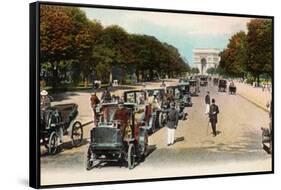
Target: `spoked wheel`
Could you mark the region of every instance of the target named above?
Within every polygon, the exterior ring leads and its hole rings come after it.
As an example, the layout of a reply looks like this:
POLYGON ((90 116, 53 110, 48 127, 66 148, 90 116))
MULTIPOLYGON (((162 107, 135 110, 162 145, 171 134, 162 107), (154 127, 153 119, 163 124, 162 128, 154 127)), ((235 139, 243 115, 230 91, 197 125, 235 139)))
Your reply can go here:
POLYGON ((153 116, 151 116, 148 123, 149 123, 149 126, 151 123, 151 128, 148 129, 150 130, 148 130, 150 134, 154 133, 155 131, 155 122, 153 118, 153 116))
POLYGON ((55 131, 53 131, 50 136, 49 140, 48 149, 49 154, 53 155, 54 154, 57 152, 58 148, 58 137, 55 131))
POLYGON ((77 121, 73 123, 72 128, 72 132, 71 137, 72 141, 72 145, 75 147, 79 146, 81 144, 83 137, 83 130, 81 122, 77 121))
POLYGON ((133 169, 135 165, 135 149, 134 144, 130 143, 132 144, 129 144, 127 156, 127 160, 128 166, 129 169, 133 169))
POLYGON ((96 154, 94 153, 93 152, 91 148, 89 146, 87 153, 86 168, 86 170, 91 170, 94 166, 94 162, 96 159, 96 154))
POLYGON ((144 161, 146 156, 147 156, 148 152, 148 137, 147 132, 144 137, 143 147, 142 151, 143 150, 143 152, 141 152, 141 154, 139 158, 140 163, 141 162, 144 161))

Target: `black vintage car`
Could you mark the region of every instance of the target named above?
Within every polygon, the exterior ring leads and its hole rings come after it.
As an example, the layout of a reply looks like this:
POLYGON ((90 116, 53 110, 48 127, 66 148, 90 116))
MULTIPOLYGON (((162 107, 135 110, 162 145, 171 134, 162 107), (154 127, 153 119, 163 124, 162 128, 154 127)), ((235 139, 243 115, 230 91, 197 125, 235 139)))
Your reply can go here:
POLYGON ((78 113, 78 104, 59 104, 41 112, 41 120, 40 137, 41 145, 44 145, 47 149, 49 154, 54 154, 58 152, 58 147, 59 135, 61 131, 65 135, 69 135, 72 140, 72 144, 75 148, 81 144, 83 137, 83 130, 81 122, 76 120, 78 113))
POLYGON ((107 104, 102 104, 97 108, 97 112, 100 116, 100 120, 97 127, 94 127, 91 131, 90 144, 87 152, 87 156, 86 169, 89 170, 96 167, 100 167, 102 163, 115 162, 126 166, 130 169, 133 169, 135 167, 135 163, 144 160, 145 156, 147 152, 148 144, 148 139, 146 127, 141 125, 142 124, 135 119, 134 104, 118 103, 105 103, 107 104))
POLYGON ((236 87, 234 83, 232 81, 229 85, 229 94, 236 94, 236 87))
POLYGON ((213 85, 216 86, 217 86, 219 82, 219 78, 213 78, 213 85))
POLYGON ((200 76, 200 86, 207 86, 208 84, 208 77, 206 76, 200 76))
MULTIPOLYGON (((172 98, 176 105, 176 109, 178 110, 180 117, 180 119, 184 119, 184 109, 187 105, 188 103, 188 99, 186 98, 184 98, 184 94, 181 87, 179 85, 176 85, 172 86, 168 86, 166 90, 168 95, 172 95, 173 98, 172 98)), ((190 102, 189 105, 191 103, 192 106, 191 100, 190 98, 190 102)))
POLYGON ((200 82, 196 79, 191 79, 189 80, 190 88, 190 95, 193 96, 198 96, 200 92, 199 83, 200 82))
POLYGON ((227 81, 224 79, 220 79, 218 85, 218 91, 221 92, 226 92, 227 85, 227 81))
POLYGON ((181 83, 177 85, 179 90, 180 90, 182 101, 184 104, 184 106, 188 106, 188 107, 192 106, 192 103, 190 93, 190 83, 188 82, 184 83, 181 83))

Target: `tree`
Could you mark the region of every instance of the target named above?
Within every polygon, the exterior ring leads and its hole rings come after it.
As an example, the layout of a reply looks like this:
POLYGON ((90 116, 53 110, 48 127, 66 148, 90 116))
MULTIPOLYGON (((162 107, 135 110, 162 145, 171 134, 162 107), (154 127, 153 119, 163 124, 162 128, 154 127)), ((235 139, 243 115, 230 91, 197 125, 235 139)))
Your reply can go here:
POLYGON ((257 80, 257 81, 259 85, 259 76, 264 73, 266 73, 271 76, 272 76, 272 26, 272 20, 268 19, 252 19, 247 25, 248 30, 247 39, 246 37, 247 43, 247 52, 248 56, 247 69, 257 80))
POLYGON ((230 39, 226 49, 223 50, 220 54, 221 59, 220 62, 219 66, 224 73, 225 74, 229 76, 236 77, 243 77, 246 73, 247 54, 246 51, 247 51, 246 36, 245 32, 241 31, 232 36, 230 39))
POLYGON ((124 65, 126 62, 126 56, 125 52, 127 47, 123 44, 126 44, 128 39, 128 35, 126 31, 122 28, 116 25, 112 25, 107 27, 103 30, 101 35, 96 44, 93 50, 93 58, 99 62, 100 63, 107 64, 109 67, 109 82, 112 82, 112 69, 114 65, 124 65))
POLYGON ((200 73, 199 69, 196 67, 192 67, 191 70, 192 75, 193 74, 197 74, 200 73))
POLYGON ((209 68, 208 68, 206 72, 211 75, 216 74, 216 69, 213 67, 209 68))
POLYGON ((82 54, 83 54, 90 49, 92 37, 89 30, 89 23, 84 12, 77 8, 60 6, 42 5, 40 9, 40 62, 43 64, 48 64, 50 69, 52 73, 52 85, 55 89, 59 82, 59 78, 58 74, 60 69, 61 62, 68 62, 71 60, 80 59, 82 54))

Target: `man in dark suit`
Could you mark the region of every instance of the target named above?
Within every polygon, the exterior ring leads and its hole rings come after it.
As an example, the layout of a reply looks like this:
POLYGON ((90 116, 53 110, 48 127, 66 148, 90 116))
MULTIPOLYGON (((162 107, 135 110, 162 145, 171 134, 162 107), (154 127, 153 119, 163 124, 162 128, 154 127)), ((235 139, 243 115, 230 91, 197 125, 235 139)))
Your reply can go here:
POLYGON ((174 144, 174 136, 176 128, 177 128, 179 115, 178 111, 175 108, 175 104, 173 101, 170 106, 170 109, 168 113, 167 131, 167 135, 168 139, 167 145, 169 146, 173 144, 174 144))
POLYGON ((219 109, 217 105, 215 103, 215 99, 212 99, 212 103, 210 107, 209 116, 210 121, 213 133, 214 138, 217 135, 216 130, 217 118, 217 114, 219 113, 219 109))

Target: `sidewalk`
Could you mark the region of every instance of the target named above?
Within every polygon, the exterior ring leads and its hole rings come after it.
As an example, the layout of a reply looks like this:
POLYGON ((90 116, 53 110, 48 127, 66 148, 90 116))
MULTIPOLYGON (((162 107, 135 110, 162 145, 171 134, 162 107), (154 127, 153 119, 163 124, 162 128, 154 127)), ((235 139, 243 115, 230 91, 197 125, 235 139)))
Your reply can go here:
POLYGON ((243 97, 249 101, 256 105, 262 109, 266 111, 268 111, 268 109, 266 106, 266 104, 270 102, 272 97, 271 91, 266 90, 264 91, 263 92, 261 87, 252 87, 252 86, 248 84, 240 83, 236 82, 235 84, 237 88, 237 94, 243 97))

